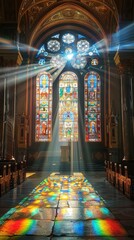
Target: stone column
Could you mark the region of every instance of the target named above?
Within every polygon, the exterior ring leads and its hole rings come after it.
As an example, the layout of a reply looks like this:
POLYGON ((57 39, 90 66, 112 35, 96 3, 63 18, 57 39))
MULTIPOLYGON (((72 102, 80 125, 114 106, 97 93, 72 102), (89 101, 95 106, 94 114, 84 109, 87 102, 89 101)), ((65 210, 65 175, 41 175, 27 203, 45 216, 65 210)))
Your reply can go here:
POLYGON ((120 81, 121 102, 121 112, 122 132, 123 152, 124 156, 122 160, 134 160, 133 146, 134 142, 133 122, 133 116, 134 112, 133 105, 133 69, 134 61, 131 55, 132 54, 125 53, 125 54, 117 52, 114 59, 119 71, 120 81))

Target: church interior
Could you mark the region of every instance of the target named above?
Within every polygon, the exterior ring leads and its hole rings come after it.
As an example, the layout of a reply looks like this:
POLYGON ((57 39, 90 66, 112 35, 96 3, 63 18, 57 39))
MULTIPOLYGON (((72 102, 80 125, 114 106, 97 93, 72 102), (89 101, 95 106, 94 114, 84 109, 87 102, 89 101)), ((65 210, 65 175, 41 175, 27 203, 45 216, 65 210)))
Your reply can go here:
POLYGON ((111 240, 129 240, 134 239, 134 0, 16 0, 0 0, 0 239, 45 240, 78 240, 82 239, 111 240))

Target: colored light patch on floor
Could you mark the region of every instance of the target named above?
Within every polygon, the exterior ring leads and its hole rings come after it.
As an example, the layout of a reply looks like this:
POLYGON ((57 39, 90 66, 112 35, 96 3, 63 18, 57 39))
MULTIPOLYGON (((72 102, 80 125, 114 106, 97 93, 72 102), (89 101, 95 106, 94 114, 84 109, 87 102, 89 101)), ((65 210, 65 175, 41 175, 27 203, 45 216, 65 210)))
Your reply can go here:
MULTIPOLYGON (((85 202, 88 201, 95 201, 99 202, 102 200, 98 197, 100 196, 95 195, 97 196, 93 196, 91 195, 90 197, 90 194, 87 198, 85 195, 77 193, 71 192, 67 193, 69 194, 65 194, 67 195, 69 200, 76 200, 85 202)), ((60 195, 60 200, 62 198, 60 195)))
POLYGON ((93 220, 92 223, 92 230, 95 235, 100 236, 126 236, 127 234, 127 233, 124 229, 120 224, 118 221, 110 219, 105 220, 101 220, 99 219, 97 220, 93 220))
POLYGON ((92 206, 101 206, 99 207, 104 206, 104 202, 102 201, 88 200, 87 202, 85 199, 81 201, 79 200, 80 201, 76 200, 68 200, 68 203, 69 207, 75 208, 79 208, 77 207, 82 208, 88 208, 92 206))
POLYGON ((13 219, 15 220, 27 218, 29 219, 46 220, 54 220, 56 215, 56 210, 54 209, 42 208, 36 207, 32 205, 33 206, 27 206, 29 207, 22 208, 14 213, 13 215, 8 218, 9 219, 13 219))
POLYGON ((26 219, 22 219, 20 220, 11 220, 5 221, 5 223, 1 226, 0 227, 0 236, 5 235, 11 235, 9 236, 16 235, 24 235, 30 233, 34 233, 36 226, 36 220, 26 219))
MULTIPOLYGON (((5 221, 5 223, 1 226, 0 227, 0 236, 12 236, 16 235, 17 236, 29 235, 36 236, 48 236, 51 234, 54 222, 52 221, 39 220, 25 219, 22 219, 18 220, 9 220, 5 221)), ((24 238, 27 239, 27 238, 28 237, 24 238)), ((3 240, 4 240, 4 237, 3 238, 3 240)), ((33 238, 34 240, 34 237, 33 238)))
POLYGON ((14 212, 17 212, 15 211, 19 208, 17 206, 16 208, 12 208, 0 218, 0 221, 4 221, 9 218, 11 217, 9 216, 12 216, 14 212))
POLYGON ((106 207, 99 207, 95 206, 94 208, 93 206, 89 208, 68 208, 58 209, 57 214, 56 220, 83 220, 92 219, 103 218, 101 219, 108 218, 114 218, 112 214, 110 212, 106 207))
POLYGON ((87 194, 85 197, 84 195, 84 200, 86 201, 90 201, 88 200, 92 201, 92 200, 100 202, 102 199, 95 193, 89 193, 87 197, 87 194))
POLYGON ((120 225, 118 221, 109 219, 105 220, 103 220, 97 219, 99 220, 81 221, 57 221, 55 222, 54 235, 59 236, 75 236, 82 237, 87 236, 106 237, 112 237, 117 236, 122 237, 122 240, 123 240, 123 237, 127 236, 127 234, 123 227, 120 225))
POLYGON ((35 205, 39 207, 46 207, 50 208, 51 207, 56 208, 58 204, 58 200, 54 200, 56 199, 53 197, 44 197, 43 199, 27 200, 27 201, 22 204, 24 205, 21 205, 23 208, 31 205, 35 205))
POLYGON ((110 211, 105 206, 103 199, 100 197, 92 186, 82 174, 78 174, 78 176, 65 176, 59 175, 55 177, 51 176, 44 180, 26 197, 14 208, 12 208, 5 214, 0 218, 0 235, 4 236, 9 235, 9 236, 20 235, 32 235, 47 236, 52 234, 52 227, 54 235, 59 236, 67 235, 68 236, 76 236, 80 237, 87 236, 109 237, 118 236, 124 237, 127 233, 119 223, 120 222, 116 221, 110 211))

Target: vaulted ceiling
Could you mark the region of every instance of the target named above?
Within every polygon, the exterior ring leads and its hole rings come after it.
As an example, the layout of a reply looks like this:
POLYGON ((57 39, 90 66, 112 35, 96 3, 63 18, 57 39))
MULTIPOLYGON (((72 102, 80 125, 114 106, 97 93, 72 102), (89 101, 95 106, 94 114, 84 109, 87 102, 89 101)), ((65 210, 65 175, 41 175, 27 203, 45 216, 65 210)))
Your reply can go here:
POLYGON ((42 0, 34 1, 31 0, 27 1, 22 1, 19 11, 18 20, 18 31, 27 31, 24 27, 24 23, 26 20, 28 27, 28 36, 31 46, 37 39, 41 38, 42 34, 44 37, 46 33, 56 30, 60 30, 64 25, 64 28, 73 28, 78 29, 85 32, 90 30, 91 37, 95 36, 98 40, 99 39, 105 38, 106 34, 110 34, 115 31, 118 27, 118 12, 116 4, 113 0, 106 1, 94 0, 66 1, 50 0, 52 1, 46 0, 47 1, 42 0))
MULTIPOLYGON (((120 26, 126 23, 134 21, 134 1, 132 0, 78 0, 17 0, 0 0, 0 24, 3 29, 8 29, 8 32, 12 32, 13 38, 15 29, 19 32, 21 41, 33 45, 38 41, 42 41, 46 34, 50 34, 61 29, 71 28, 75 28, 75 30, 81 30, 82 32, 87 34, 91 37, 98 39, 109 37, 112 33, 116 32, 120 26)), ((0 31, 3 35, 2 29, 0 31)))

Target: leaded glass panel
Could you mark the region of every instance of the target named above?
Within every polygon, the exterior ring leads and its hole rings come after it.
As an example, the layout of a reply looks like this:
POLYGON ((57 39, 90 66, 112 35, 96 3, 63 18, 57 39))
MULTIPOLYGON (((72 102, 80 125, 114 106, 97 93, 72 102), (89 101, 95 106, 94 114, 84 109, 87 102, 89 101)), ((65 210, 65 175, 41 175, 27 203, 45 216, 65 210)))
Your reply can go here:
POLYGON ((63 35, 62 38, 63 42, 67 44, 70 44, 74 42, 75 40, 75 36, 73 34, 67 33, 63 35))
POLYGON ((71 72, 66 72, 62 73, 59 79, 59 141, 67 142, 72 140, 74 141, 78 141, 78 81, 77 76, 75 73, 71 72))
POLYGON ((83 53, 84 51, 84 53, 89 51, 90 44, 89 43, 87 40, 84 39, 77 42, 77 48, 78 52, 83 53))
POLYGON ((39 74, 38 75, 36 79, 36 120, 35 137, 35 141, 40 142, 42 142, 51 141, 52 137, 52 78, 50 74, 48 73, 44 72, 39 74))
POLYGON ((84 80, 85 106, 85 141, 88 142, 100 142, 101 140, 101 117, 100 104, 101 106, 100 91, 101 83, 99 74, 98 74, 95 72, 90 72, 86 74, 84 80))
POLYGON ((60 50, 60 42, 57 40, 51 39, 53 40, 51 40, 47 43, 47 47, 49 51, 54 52, 56 52, 60 50))
POLYGON ((78 54, 78 55, 73 58, 72 57, 71 64, 73 67, 73 68, 78 69, 84 69, 85 65, 86 67, 87 62, 86 57, 82 56, 78 54))

